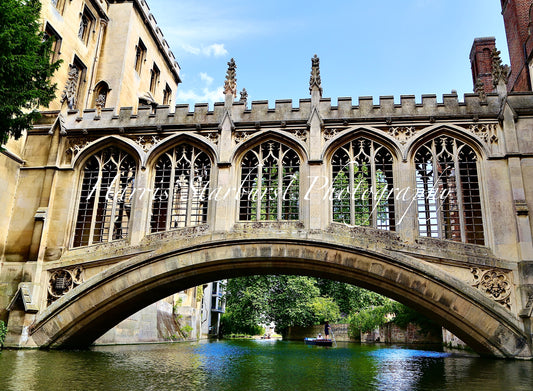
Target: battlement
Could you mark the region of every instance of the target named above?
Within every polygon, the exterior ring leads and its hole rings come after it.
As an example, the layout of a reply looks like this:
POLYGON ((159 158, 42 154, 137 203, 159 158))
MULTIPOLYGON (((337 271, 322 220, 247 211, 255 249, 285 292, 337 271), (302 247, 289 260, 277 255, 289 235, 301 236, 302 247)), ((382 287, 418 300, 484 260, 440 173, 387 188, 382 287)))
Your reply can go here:
MULTIPOLYGON (((414 95, 402 95, 396 104, 394 96, 379 96, 377 105, 371 96, 360 96, 355 105, 351 97, 339 97, 336 105, 332 105, 330 98, 321 98, 317 109, 324 122, 397 122, 419 120, 427 121, 466 118, 496 118, 500 112, 502 102, 497 94, 488 94, 483 101, 477 94, 466 94, 461 102, 456 94, 445 94, 440 101, 436 95, 423 95, 418 103, 414 95)), ((207 103, 196 103, 192 109, 188 104, 179 104, 174 107, 160 105, 154 109, 149 106, 140 107, 135 113, 132 107, 124 107, 117 110, 105 107, 98 116, 95 109, 84 110, 81 114, 77 111, 69 111, 66 123, 68 129, 82 129, 97 128, 101 129, 121 127, 145 127, 157 129, 208 129, 217 128, 223 118, 225 109, 223 102, 216 102, 211 110, 207 103)), ((240 101, 232 104, 231 117, 236 126, 255 126, 259 123, 306 123, 311 116, 312 106, 311 99, 300 99, 296 107, 291 99, 275 100, 273 108, 267 100, 253 101, 250 106, 240 101)), ((533 99, 533 95, 510 98, 518 103, 526 100, 526 104, 533 99)))

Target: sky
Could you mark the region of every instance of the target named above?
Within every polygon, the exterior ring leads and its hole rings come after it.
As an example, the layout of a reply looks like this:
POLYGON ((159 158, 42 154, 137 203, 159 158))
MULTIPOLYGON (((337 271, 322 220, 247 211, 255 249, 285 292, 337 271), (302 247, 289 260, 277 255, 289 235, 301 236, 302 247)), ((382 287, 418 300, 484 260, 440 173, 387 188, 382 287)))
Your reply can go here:
POLYGON ((247 89, 249 102, 256 100, 268 100, 272 108, 276 99, 292 99, 296 108, 299 99, 309 98, 309 81, 312 57, 316 53, 320 59, 320 69, 324 98, 330 98, 335 105, 338 97, 352 97, 355 105, 359 96, 373 96, 376 104, 382 95, 394 95, 397 103, 402 95, 415 95, 418 102, 423 94, 437 94, 440 102, 443 94, 456 90, 460 97, 473 90, 469 56, 474 38, 494 36, 504 63, 509 63, 500 0, 389 0, 373 1, 351 0, 308 1, 294 0, 146 0, 180 66, 182 83, 178 87, 175 103, 180 104, 210 103, 223 100, 222 92, 228 61, 233 57, 237 65, 237 90, 247 89))

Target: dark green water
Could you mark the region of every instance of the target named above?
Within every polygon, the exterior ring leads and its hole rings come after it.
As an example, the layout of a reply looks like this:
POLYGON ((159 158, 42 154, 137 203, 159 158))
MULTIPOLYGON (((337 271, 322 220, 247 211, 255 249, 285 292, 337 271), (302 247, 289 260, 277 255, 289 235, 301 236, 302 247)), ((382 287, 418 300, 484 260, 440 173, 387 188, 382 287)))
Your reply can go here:
POLYGON ((0 353, 0 390, 66 390, 70 391, 107 390, 313 390, 432 390, 490 391, 495 390, 533 390, 533 362, 484 359, 468 355, 387 346, 350 344, 339 343, 338 348, 327 348, 305 345, 301 342, 268 341, 234 341, 101 347, 86 351, 19 351, 5 350, 0 353))

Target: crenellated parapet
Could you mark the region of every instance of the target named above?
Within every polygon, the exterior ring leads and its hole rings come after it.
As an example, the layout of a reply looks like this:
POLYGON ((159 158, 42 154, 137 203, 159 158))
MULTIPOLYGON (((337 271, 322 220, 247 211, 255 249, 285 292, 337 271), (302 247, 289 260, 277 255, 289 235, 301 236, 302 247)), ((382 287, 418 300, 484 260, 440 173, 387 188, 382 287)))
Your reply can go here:
MULTIPOLYGON (((69 157, 65 162, 69 162, 84 147, 102 137, 113 135, 133 140, 145 153, 171 135, 182 134, 192 135, 204 140, 216 150, 219 140, 229 137, 219 148, 236 148, 244 142, 265 131, 276 132, 282 137, 289 137, 308 150, 312 160, 321 160, 325 150, 338 140, 358 130, 388 141, 396 147, 402 159, 406 159, 411 145, 425 134, 444 127, 456 133, 475 138, 476 142, 484 146, 487 156, 499 156, 504 153, 502 127, 503 109, 506 104, 514 113, 527 114, 533 106, 533 95, 508 96, 503 99, 496 94, 491 94, 481 97, 477 94, 466 94, 461 101, 456 94, 445 94, 438 100, 436 95, 423 95, 421 101, 417 101, 413 95, 402 95, 398 104, 393 96, 380 96, 376 103, 373 97, 366 96, 357 98, 341 97, 337 99, 337 105, 333 105, 330 98, 321 98, 315 102, 311 99, 301 99, 296 106, 292 100, 276 100, 272 106, 269 101, 253 101, 249 106, 243 101, 232 101, 228 107, 222 102, 217 102, 211 107, 206 103, 196 103, 193 108, 185 104, 174 106, 141 107, 136 111, 129 106, 118 109, 105 108, 100 111, 89 109, 82 112, 72 110, 61 120, 61 135, 69 138, 65 149, 69 157), (230 136, 222 136, 223 124, 227 116, 231 121, 230 136), (317 116, 318 130, 312 131, 312 119, 317 116)), ((35 127, 34 131, 50 131, 50 121, 43 120, 43 125, 35 127)))
MULTIPOLYGON (((501 110, 502 100, 495 94, 488 94, 485 101, 476 94, 466 94, 461 102, 456 94, 445 94, 440 101, 436 95, 423 95, 421 101, 417 102, 414 95, 402 95, 398 104, 393 96, 380 96, 376 105, 373 97, 367 96, 359 97, 356 105, 351 97, 339 97, 337 105, 332 105, 330 98, 320 98, 319 113, 325 122, 340 121, 349 123, 372 122, 384 122, 388 124, 397 121, 428 121, 468 119, 497 118, 501 110)), ((130 128, 157 126, 163 127, 214 126, 222 119, 224 106, 222 102, 218 102, 210 109, 207 103, 198 103, 191 109, 189 105, 178 105, 173 108, 162 105, 156 108, 142 107, 135 113, 131 107, 125 107, 118 109, 109 108, 103 109, 100 116, 93 108, 82 112, 70 111, 68 117, 68 126, 71 130, 121 126, 130 128)), ((296 106, 290 98, 285 100, 276 100, 272 106, 268 100, 253 101, 250 108, 243 102, 234 102, 231 109, 231 114, 234 122, 242 124, 259 122, 268 123, 275 122, 308 121, 311 111, 311 99, 301 99, 296 106)), ((533 96, 521 99, 533 100, 533 96)))

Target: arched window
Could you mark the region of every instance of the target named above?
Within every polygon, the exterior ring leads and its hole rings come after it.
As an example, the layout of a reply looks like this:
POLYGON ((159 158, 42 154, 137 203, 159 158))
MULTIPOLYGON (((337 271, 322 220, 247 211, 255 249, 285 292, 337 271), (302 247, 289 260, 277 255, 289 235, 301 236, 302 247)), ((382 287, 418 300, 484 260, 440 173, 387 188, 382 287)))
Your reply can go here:
POLYGON ((130 218, 132 196, 136 170, 136 163, 130 155, 115 147, 109 147, 100 151, 88 159, 83 169, 82 185, 79 199, 78 210, 73 243, 73 247, 77 247, 101 243, 126 238, 128 233, 128 226, 130 218))
POLYGON ((419 232, 421 236, 434 237, 483 245, 484 241, 483 225, 477 165, 477 155, 471 147, 456 139, 446 136, 442 136, 429 141, 420 147, 415 155, 419 232))
POLYGON ((267 141, 251 149, 244 155, 241 165, 241 173, 240 206, 239 212, 240 220, 246 221, 285 220, 299 220, 299 176, 300 160, 297 153, 290 148, 276 141, 267 141))
POLYGON ((155 177, 152 206, 151 225, 151 232, 159 232, 184 227, 199 225, 207 221, 209 186, 211 167, 211 162, 206 153, 197 148, 187 144, 182 144, 161 155, 155 165, 155 177))
POLYGON ((368 226, 391 231, 395 230, 395 213, 393 179, 393 158, 388 149, 376 142, 363 137, 359 137, 336 150, 332 158, 332 178, 333 190, 332 195, 333 201, 332 205, 333 221, 350 225, 368 226))

